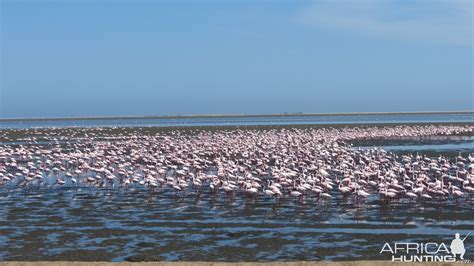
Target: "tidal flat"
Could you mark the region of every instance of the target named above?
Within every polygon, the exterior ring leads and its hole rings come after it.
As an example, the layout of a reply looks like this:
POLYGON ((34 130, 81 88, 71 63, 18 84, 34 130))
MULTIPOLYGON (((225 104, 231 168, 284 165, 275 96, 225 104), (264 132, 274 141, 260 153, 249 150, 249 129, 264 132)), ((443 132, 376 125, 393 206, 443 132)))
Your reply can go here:
MULTIPOLYGON (((465 235, 473 229, 472 164, 473 123, 425 124, 412 125, 382 124, 369 126, 359 125, 307 125, 214 127, 68 128, 9 129, 0 131, 0 261, 209 261, 220 262, 323 261, 389 260, 380 250, 385 242, 408 241, 433 241, 449 243, 456 232, 465 235)), ((466 243, 467 254, 473 254, 473 246, 466 243)))

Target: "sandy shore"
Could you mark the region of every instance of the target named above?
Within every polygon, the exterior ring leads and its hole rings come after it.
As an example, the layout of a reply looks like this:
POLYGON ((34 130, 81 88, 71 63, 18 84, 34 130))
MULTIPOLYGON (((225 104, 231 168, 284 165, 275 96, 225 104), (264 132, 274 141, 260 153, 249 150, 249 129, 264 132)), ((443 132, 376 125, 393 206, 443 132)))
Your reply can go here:
POLYGON ((256 263, 252 262, 230 263, 220 262, 120 262, 116 263, 110 262, 80 262, 58 261, 25 262, 21 261, 16 262, 0 262, 0 266, 27 266, 31 265, 48 266, 61 266, 66 265, 81 266, 92 265, 99 266, 118 265, 122 266, 135 265, 147 266, 145 265, 174 266, 182 266, 186 265, 205 266, 265 266, 269 265, 288 266, 308 266, 312 265, 325 266, 374 266, 372 265, 381 266, 406 265, 434 265, 438 266, 457 265, 472 265, 474 262, 466 263, 436 263, 432 262, 420 263, 406 263, 386 261, 356 261, 334 262, 307 262, 303 261, 291 262, 260 262, 256 263))

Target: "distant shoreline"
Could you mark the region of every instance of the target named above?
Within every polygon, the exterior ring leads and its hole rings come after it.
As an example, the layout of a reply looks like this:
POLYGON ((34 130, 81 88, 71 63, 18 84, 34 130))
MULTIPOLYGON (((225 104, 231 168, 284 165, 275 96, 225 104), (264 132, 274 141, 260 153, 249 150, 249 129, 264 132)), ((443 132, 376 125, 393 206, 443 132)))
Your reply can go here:
POLYGON ((246 125, 202 126, 198 125, 186 126, 117 126, 91 127, 78 126, 74 127, 49 127, 27 128, 0 128, 0 142, 2 142, 2 133, 12 136, 20 136, 33 129, 36 132, 54 132, 57 134, 71 130, 85 129, 89 132, 104 132, 105 129, 108 134, 122 134, 126 132, 130 133, 151 134, 167 134, 171 132, 178 131, 187 134, 194 134, 198 132, 214 132, 240 130, 276 130, 311 129, 334 128, 387 127, 410 126, 470 126, 474 125, 474 121, 472 122, 426 122, 404 123, 376 123, 362 124, 358 123, 346 124, 342 123, 338 124, 300 124, 278 125, 246 125))
POLYGON ((31 118, 0 118, 0 122, 43 121, 60 121, 83 120, 122 120, 145 119, 177 119, 200 118, 223 118, 246 117, 281 117, 304 116, 347 116, 370 115, 415 115, 446 114, 474 114, 474 110, 469 111, 436 111, 414 112, 360 112, 338 113, 293 113, 271 114, 206 114, 184 115, 154 116, 108 116, 86 117, 53 117, 49 118, 45 117, 31 118))

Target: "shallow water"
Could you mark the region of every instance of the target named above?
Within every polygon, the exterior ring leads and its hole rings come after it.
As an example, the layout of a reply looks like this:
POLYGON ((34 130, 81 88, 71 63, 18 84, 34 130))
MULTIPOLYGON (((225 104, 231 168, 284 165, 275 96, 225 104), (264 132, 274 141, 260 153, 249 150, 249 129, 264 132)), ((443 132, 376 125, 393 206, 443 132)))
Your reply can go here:
POLYGON ((370 149, 376 147, 390 152, 401 153, 422 153, 431 156, 443 155, 453 157, 459 154, 465 156, 474 153, 474 136, 439 136, 435 137, 431 137, 414 140, 391 140, 371 141, 358 141, 355 145, 354 149, 370 149))
MULTIPOLYGON (((262 196, 257 199, 246 198, 240 195, 226 198, 223 193, 213 194, 205 192, 200 196, 193 193, 176 194, 165 188, 156 192, 115 190, 84 188, 65 188, 46 191, 0 191, 0 260, 110 260, 114 261, 133 260, 183 260, 228 261, 389 259, 379 255, 383 243, 399 241, 442 241, 449 243, 456 232, 464 235, 474 229, 473 212, 474 197, 460 199, 425 202, 404 200, 384 203, 375 196, 359 201, 352 197, 344 198, 340 195, 328 202, 307 197, 303 203, 288 197, 277 202, 273 199, 262 196)), ((474 252, 473 245, 466 245, 469 253, 474 252)))
POLYGON ((394 123, 451 122, 474 122, 474 113, 463 113, 459 114, 437 114, 373 115, 340 115, 334 116, 330 115, 312 116, 286 116, 238 117, 220 117, 166 118, 128 119, 108 119, 86 120, 60 120, 38 121, 0 121, 0 129, 15 128, 61 127, 139 127, 146 126, 160 127, 183 126, 234 126, 257 125, 287 125, 310 124, 360 124, 387 123, 394 123))

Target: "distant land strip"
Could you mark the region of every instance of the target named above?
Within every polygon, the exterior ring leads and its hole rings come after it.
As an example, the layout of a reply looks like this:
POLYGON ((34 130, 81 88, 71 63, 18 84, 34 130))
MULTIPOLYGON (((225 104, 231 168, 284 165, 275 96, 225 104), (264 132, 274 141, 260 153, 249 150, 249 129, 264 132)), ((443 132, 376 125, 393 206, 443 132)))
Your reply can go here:
POLYGON ((0 122, 29 121, 57 121, 80 120, 115 120, 119 119, 122 120, 145 119, 176 119, 199 118, 223 118, 246 117, 281 117, 304 116, 347 116, 370 115, 415 115, 438 114, 474 114, 474 110, 467 111, 431 111, 409 112, 352 112, 330 113, 298 113, 300 112, 292 113, 266 114, 200 114, 178 115, 167 115, 145 116, 106 116, 84 117, 55 117, 47 118, 49 117, 26 118, 0 118, 0 122))

